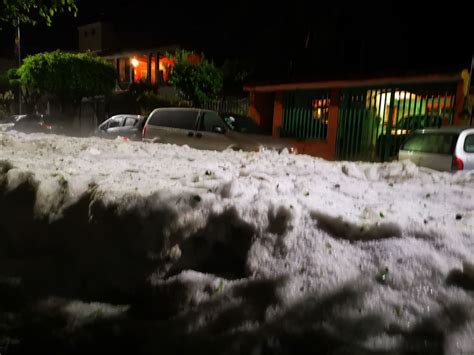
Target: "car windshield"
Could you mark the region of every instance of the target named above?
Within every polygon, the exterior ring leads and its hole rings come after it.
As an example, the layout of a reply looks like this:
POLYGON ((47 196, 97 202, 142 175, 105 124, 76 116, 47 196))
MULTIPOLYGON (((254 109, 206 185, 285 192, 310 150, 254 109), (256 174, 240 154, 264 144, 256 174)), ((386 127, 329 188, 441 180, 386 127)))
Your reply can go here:
POLYGON ((253 134, 264 134, 262 128, 254 121, 250 118, 242 115, 229 114, 225 113, 220 113, 221 117, 222 117, 226 124, 231 130, 242 133, 253 134))

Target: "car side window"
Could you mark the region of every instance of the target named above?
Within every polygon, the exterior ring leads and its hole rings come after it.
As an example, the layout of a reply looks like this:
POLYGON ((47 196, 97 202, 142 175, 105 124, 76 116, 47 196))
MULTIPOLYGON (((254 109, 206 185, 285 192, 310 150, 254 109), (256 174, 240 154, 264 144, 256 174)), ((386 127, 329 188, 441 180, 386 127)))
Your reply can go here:
POLYGON ((102 130, 106 130, 108 127, 110 121, 108 120, 104 121, 100 126, 99 124, 99 129, 102 130))
POLYGON ((471 135, 466 136, 464 144, 464 151, 468 153, 474 153, 474 134, 469 134, 471 135))
POLYGON ((122 120, 122 117, 120 116, 116 118, 110 120, 109 123, 108 128, 112 128, 119 127, 122 120))
POLYGON ((213 112, 205 112, 203 116, 203 117, 200 129, 201 130, 209 132, 216 132, 214 127, 220 127, 224 130, 225 125, 224 121, 221 118, 217 113, 213 112))
POLYGON ((409 137, 403 147, 404 150, 413 151, 422 151, 424 141, 424 137, 421 135, 414 135, 410 137, 409 137))
POLYGON ((155 111, 149 119, 148 124, 151 125, 190 130, 195 130, 196 126, 196 122, 197 116, 198 111, 190 110, 165 110, 161 111, 155 111))
POLYGON ((402 149, 405 150, 419 152, 438 154, 451 154, 454 152, 455 144, 457 140, 457 135, 453 134, 445 134, 435 133, 433 134, 416 134, 412 136, 407 140, 402 149))
POLYGON ((136 118, 132 117, 127 117, 125 121, 124 126, 129 127, 130 127, 134 126, 137 120, 136 118))

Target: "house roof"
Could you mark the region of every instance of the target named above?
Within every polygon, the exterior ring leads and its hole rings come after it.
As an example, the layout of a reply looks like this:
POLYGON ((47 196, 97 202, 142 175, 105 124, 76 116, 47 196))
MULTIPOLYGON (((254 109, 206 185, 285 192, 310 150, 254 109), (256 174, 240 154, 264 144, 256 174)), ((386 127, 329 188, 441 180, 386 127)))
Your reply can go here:
POLYGON ((177 50, 181 48, 179 45, 167 45, 169 46, 153 47, 134 47, 110 49, 104 50, 99 53, 100 56, 113 58, 114 57, 124 57, 136 55, 138 54, 147 55, 150 53, 154 53, 158 52, 162 53, 177 50))

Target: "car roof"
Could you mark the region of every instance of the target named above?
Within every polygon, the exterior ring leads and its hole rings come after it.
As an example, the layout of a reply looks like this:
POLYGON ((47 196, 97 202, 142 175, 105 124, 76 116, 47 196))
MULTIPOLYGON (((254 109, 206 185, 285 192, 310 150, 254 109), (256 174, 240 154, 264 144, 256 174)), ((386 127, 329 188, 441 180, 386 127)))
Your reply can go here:
POLYGON ((130 114, 124 113, 122 114, 117 114, 110 117, 108 118, 115 118, 113 117, 123 116, 132 117, 139 118, 143 117, 143 116, 135 114, 130 114))
POLYGON ((158 111, 193 111, 208 112, 217 113, 217 111, 206 109, 197 108, 181 107, 169 107, 167 108, 158 108, 154 110, 153 111, 153 112, 158 111))
POLYGON ((474 127, 470 127, 452 126, 443 126, 445 127, 436 128, 432 128, 420 129, 415 131, 416 134, 439 133, 455 133, 459 134, 464 131, 467 130, 473 130, 474 132, 474 127))

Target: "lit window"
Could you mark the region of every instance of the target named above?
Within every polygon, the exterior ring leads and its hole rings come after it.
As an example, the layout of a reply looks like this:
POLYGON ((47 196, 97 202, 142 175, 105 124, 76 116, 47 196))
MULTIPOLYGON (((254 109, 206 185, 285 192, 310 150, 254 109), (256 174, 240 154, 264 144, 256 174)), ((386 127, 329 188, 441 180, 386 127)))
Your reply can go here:
POLYGON ((329 108, 330 104, 330 99, 328 98, 323 98, 319 99, 315 99, 312 101, 313 117, 316 120, 320 120, 324 123, 327 124, 329 108))

